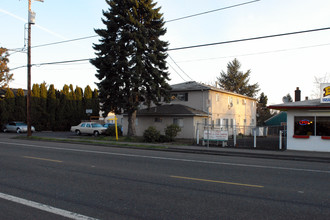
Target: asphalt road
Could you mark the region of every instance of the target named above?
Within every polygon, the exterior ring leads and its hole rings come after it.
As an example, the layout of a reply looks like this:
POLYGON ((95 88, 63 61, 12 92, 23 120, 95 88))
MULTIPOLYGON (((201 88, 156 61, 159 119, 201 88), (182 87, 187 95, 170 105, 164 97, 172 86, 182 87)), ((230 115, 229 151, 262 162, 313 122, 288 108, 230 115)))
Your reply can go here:
POLYGON ((328 163, 303 162, 221 156, 176 153, 155 151, 127 149, 85 145, 35 141, 15 140, 0 136, 0 219, 105 219, 330 219, 330 168, 328 163))

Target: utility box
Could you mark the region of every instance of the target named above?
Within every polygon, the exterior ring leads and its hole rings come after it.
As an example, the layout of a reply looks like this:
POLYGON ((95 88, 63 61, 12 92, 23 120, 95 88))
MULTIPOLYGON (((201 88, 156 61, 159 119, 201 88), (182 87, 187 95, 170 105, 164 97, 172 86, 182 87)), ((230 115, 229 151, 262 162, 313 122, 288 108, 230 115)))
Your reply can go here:
POLYGON ((29 11, 29 13, 28 17, 29 21, 27 21, 31 24, 35 24, 35 19, 36 13, 32 11, 29 11))

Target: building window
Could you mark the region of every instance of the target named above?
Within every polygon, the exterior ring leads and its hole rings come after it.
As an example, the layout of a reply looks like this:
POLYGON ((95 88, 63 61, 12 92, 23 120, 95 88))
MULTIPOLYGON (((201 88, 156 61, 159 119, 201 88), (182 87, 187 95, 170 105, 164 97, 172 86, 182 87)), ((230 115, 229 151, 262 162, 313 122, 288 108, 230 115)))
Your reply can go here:
POLYGON ((218 94, 216 94, 216 101, 219 102, 220 100, 220 95, 218 94))
POLYGON ((173 100, 184 101, 188 101, 188 93, 173 93, 171 99, 173 100))
POLYGON ((230 119, 230 128, 233 128, 234 123, 234 119, 230 119))
POLYGON ((161 123, 162 122, 162 118, 158 117, 156 117, 154 121, 157 122, 161 123))
POLYGON ((294 117, 294 135, 309 135, 307 136, 314 135, 315 133, 315 123, 314 123, 315 118, 313 117, 305 117, 298 116, 294 117))
POLYGON ((173 120, 173 124, 177 125, 182 128, 183 126, 183 118, 174 118, 173 120))
POLYGON ((316 135, 319 136, 330 136, 330 117, 325 117, 319 116, 321 117, 316 117, 316 135))
POLYGON ((216 126, 220 126, 221 124, 221 119, 219 118, 217 119, 216 120, 216 126))
POLYGON ((229 119, 223 119, 223 127, 227 129, 228 130, 229 123, 229 119))

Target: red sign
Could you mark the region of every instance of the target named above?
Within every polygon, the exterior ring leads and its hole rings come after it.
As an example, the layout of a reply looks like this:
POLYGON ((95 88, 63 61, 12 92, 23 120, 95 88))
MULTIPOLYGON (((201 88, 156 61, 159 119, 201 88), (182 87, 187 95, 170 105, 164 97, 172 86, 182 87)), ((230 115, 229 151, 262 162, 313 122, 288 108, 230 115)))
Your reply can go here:
POLYGON ((305 119, 306 120, 301 120, 299 121, 299 125, 308 125, 312 124, 312 121, 305 119))

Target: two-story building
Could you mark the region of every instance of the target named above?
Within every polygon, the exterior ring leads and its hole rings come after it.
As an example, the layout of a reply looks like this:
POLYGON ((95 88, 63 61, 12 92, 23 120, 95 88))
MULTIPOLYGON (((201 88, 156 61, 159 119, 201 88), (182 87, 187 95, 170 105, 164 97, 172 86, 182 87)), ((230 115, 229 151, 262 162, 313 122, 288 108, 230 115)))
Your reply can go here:
MULTIPOLYGON (((256 126, 256 99, 246 96, 226 91, 216 87, 207 85, 193 81, 188 82, 172 85, 171 96, 171 103, 164 103, 160 106, 154 106, 149 109, 141 109, 137 111, 136 130, 138 136, 142 136, 144 131, 150 126, 155 126, 161 133, 169 124, 178 124, 182 129, 177 138, 196 139, 197 129, 203 128, 206 123, 221 128, 230 130, 236 127, 237 133, 247 134, 251 134, 252 128, 256 126)), ((127 117, 124 116, 123 125, 124 129, 128 127, 127 121, 127 117)))

